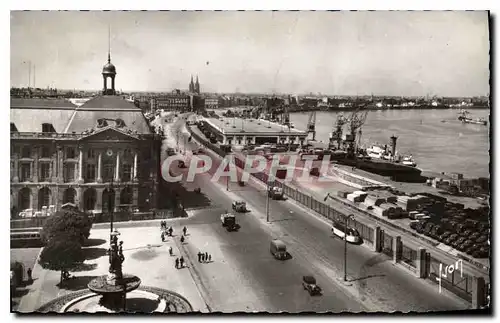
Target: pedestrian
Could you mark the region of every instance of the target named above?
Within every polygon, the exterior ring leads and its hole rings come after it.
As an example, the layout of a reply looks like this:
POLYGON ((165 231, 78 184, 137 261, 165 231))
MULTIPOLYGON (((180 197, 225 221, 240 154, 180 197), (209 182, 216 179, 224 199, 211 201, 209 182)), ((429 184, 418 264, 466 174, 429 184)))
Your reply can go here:
POLYGON ((31 268, 28 268, 27 272, 28 278, 28 282, 31 283, 32 281, 32 272, 31 268))
POLYGON ((183 230, 184 235, 186 235, 187 229, 188 228, 184 227, 183 230))
POLYGON ((211 258, 212 258, 210 253, 208 256, 208 262, 211 262, 211 258))
POLYGON ((172 236, 173 230, 173 229, 171 226, 169 229, 170 236, 172 236))
POLYGON ((203 253, 201 253, 200 258, 201 258, 201 262, 205 262, 205 254, 203 253))
POLYGON ((180 241, 182 243, 184 243, 184 236, 181 236, 180 241))
POLYGON ((201 263, 202 254, 200 250, 198 253, 198 262, 201 263))
POLYGON ((171 245, 169 248, 169 252, 170 256, 173 256, 173 249, 171 245))
POLYGON ((163 231, 161 234, 161 238, 162 242, 165 242, 165 235, 163 231))
POLYGON ((181 256, 180 261, 180 267, 183 268, 184 266, 184 260, 183 256, 181 256))
POLYGON ((205 252, 205 260, 207 263, 208 259, 208 252, 205 252))
POLYGON ((178 269, 179 263, 179 258, 176 258, 175 263, 175 268, 178 269))

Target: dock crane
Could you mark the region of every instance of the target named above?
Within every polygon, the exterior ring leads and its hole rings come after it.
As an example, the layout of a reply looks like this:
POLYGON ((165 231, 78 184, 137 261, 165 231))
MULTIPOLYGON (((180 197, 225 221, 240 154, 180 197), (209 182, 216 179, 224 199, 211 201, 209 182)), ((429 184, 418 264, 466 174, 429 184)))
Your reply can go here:
POLYGON ((358 146, 359 146, 359 142, 362 133, 361 128, 364 124, 366 120, 368 112, 367 110, 361 112, 361 108, 357 108, 352 114, 349 120, 350 134, 347 135, 346 142, 348 142, 348 154, 356 155, 358 146), (358 140, 356 140, 356 131, 359 135, 358 140))
POLYGON ((314 134, 313 135, 312 139, 314 142, 316 133, 315 127, 316 119, 316 111, 312 111, 309 117, 307 125, 307 130, 308 134, 310 133, 314 134))
POLYGON ((341 149, 342 143, 343 126, 350 120, 343 115, 344 114, 339 114, 337 117, 336 123, 332 132, 330 135, 330 141, 329 143, 330 149, 341 149))

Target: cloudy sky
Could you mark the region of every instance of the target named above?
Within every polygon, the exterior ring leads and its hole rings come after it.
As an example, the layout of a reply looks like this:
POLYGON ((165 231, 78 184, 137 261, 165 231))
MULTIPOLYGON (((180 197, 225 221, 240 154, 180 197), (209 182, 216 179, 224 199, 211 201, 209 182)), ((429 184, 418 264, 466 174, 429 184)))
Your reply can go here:
POLYGON ((191 75, 199 75, 202 91, 219 92, 258 92, 346 94, 468 96, 489 94, 489 43, 488 16, 485 12, 216 12, 11 12, 11 86, 28 86, 29 62, 36 67, 36 87, 49 86, 68 89, 101 89, 102 83, 101 70, 107 59, 108 43, 108 25, 111 26, 111 58, 117 69, 116 88, 125 91, 164 91, 176 88, 186 89, 191 75))

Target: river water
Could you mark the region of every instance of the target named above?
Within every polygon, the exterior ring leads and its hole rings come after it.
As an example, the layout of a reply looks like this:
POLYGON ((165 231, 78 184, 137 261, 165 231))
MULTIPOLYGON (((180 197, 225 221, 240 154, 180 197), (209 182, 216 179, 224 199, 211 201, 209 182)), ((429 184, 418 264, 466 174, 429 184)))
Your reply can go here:
MULTIPOLYGON (((489 177, 490 148, 489 131, 490 126, 463 124, 458 120, 458 109, 437 109, 435 110, 377 110, 369 111, 364 125, 362 129, 361 144, 368 146, 372 144, 389 144, 390 138, 393 134, 398 137, 396 150, 401 154, 412 154, 419 168, 424 171, 441 172, 456 172, 463 173, 465 177, 489 177)), ((338 112, 317 112, 316 121, 316 140, 327 143, 329 136, 336 122, 338 112)), ((302 112, 300 113, 291 113, 290 118, 296 128, 302 130, 306 128, 310 112, 302 112)), ((475 109, 471 111, 471 118, 482 117, 489 121, 489 109, 475 109)), ((344 116, 350 116, 349 112, 344 112, 344 116)))

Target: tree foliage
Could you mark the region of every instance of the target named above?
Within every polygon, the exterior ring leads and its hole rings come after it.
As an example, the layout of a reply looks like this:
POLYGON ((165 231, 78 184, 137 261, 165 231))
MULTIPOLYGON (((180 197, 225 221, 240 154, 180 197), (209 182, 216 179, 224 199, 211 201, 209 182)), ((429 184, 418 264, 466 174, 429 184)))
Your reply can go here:
POLYGON ((75 208, 71 207, 67 208, 64 208, 58 211, 47 220, 41 232, 41 237, 43 242, 46 243, 55 238, 62 236, 78 241, 81 245, 89 237, 92 224, 91 220, 86 213, 82 212, 75 208))
POLYGON ((84 253, 82 249, 81 244, 70 236, 59 236, 59 237, 49 240, 48 244, 45 246, 40 255, 39 264, 45 269, 62 271, 65 270, 69 270, 82 263, 85 259, 84 253))

